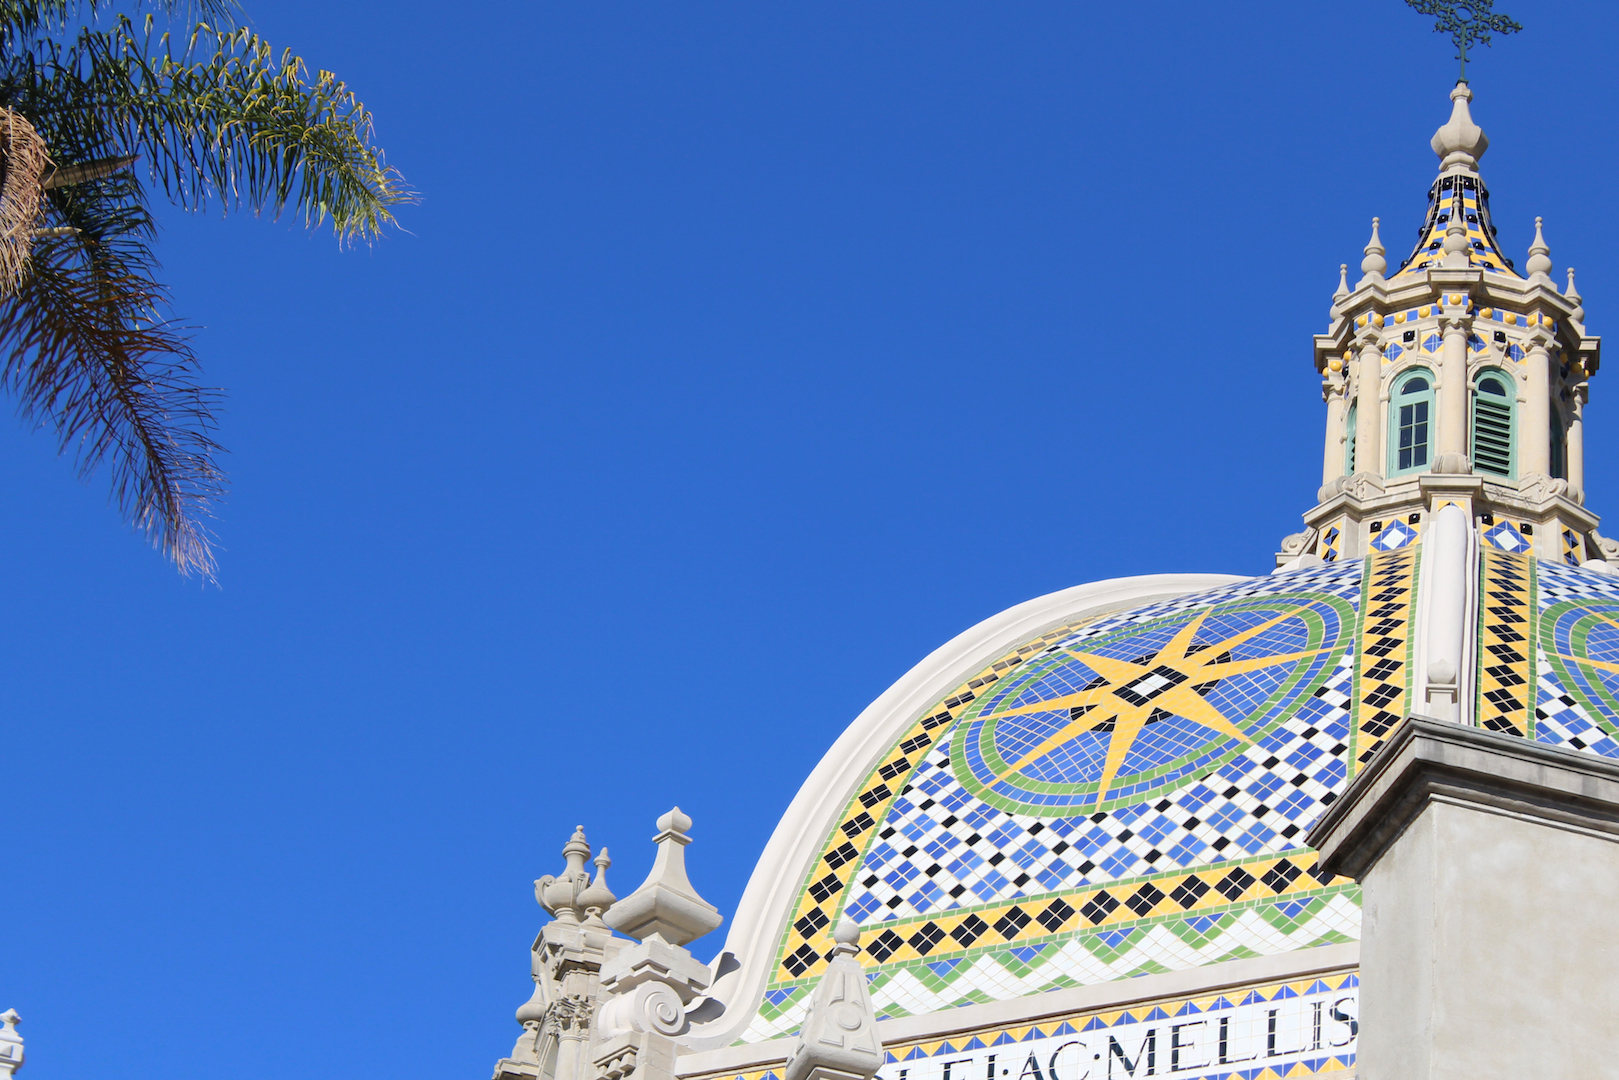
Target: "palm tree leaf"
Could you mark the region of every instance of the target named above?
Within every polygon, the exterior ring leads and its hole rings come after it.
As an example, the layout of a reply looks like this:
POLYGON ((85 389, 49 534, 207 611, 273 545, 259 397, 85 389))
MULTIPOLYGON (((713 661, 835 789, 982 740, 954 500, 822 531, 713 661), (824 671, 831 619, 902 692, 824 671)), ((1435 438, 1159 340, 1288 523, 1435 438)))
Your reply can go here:
MULTIPOLYGON (((292 203, 312 226, 329 220, 343 239, 370 239, 393 220, 392 208, 415 197, 373 142, 373 118, 344 83, 325 70, 311 78, 303 61, 288 51, 277 57, 269 44, 248 29, 220 31, 199 23, 180 48, 168 34, 156 35, 150 16, 142 29, 122 15, 106 30, 84 28, 70 45, 42 44, 11 81, 11 106, 95 156, 140 155, 168 196, 187 207, 201 207, 215 196, 230 205, 278 213, 292 203)), ((59 141, 46 134, 54 152, 59 141)))
POLYGON ((325 70, 311 75, 303 61, 237 26, 231 0, 158 0, 147 5, 171 13, 185 7, 204 16, 180 42, 124 15, 70 32, 75 19, 108 11, 107 0, 0 0, 0 103, 30 120, 58 168, 43 190, 44 223, 17 294, 0 300, 0 384, 16 394, 23 417, 55 427, 63 451, 73 451, 81 476, 107 468, 115 504, 183 571, 213 576, 214 561, 203 520, 224 488, 212 409, 219 395, 198 385, 196 357, 155 276, 154 225, 140 175, 125 167, 132 157, 173 202, 194 210, 211 202, 277 214, 293 206, 310 226, 330 220, 340 240, 373 239, 414 196, 373 143, 372 116, 342 82, 325 70))
POLYGON ((17 395, 23 417, 54 424, 62 451, 73 452, 80 475, 87 476, 105 464, 111 472, 113 500, 123 514, 183 571, 213 577, 215 565, 202 519, 223 489, 223 476, 214 459, 220 449, 211 436, 216 393, 195 384, 196 362, 186 335, 162 314, 166 299, 157 283, 118 258, 94 258, 92 241, 82 236, 40 241, 20 292, 0 303, 0 383, 17 395))

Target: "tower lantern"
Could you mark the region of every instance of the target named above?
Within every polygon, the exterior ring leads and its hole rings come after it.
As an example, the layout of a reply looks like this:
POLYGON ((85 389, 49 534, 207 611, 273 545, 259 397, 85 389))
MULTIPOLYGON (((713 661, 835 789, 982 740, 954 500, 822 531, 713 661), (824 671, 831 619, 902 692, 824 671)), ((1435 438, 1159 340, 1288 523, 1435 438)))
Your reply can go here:
POLYGON ((1315 337, 1314 357, 1327 407, 1327 429, 1319 503, 1305 515, 1306 531, 1285 539, 1278 565, 1298 559, 1332 561, 1405 546, 1422 533, 1425 520, 1453 502, 1487 529, 1508 522, 1498 535, 1508 547, 1574 565, 1619 553, 1619 545, 1597 535, 1598 518, 1585 509, 1582 416, 1590 379, 1600 365, 1600 338, 1585 334, 1583 302, 1571 283, 1559 293, 1540 219, 1522 274, 1499 247, 1479 163, 1490 142, 1471 114, 1472 91, 1464 80, 1451 91, 1452 113, 1430 141, 1440 163, 1417 244, 1397 267, 1389 267, 1376 218, 1357 285, 1334 294, 1328 331, 1315 337))

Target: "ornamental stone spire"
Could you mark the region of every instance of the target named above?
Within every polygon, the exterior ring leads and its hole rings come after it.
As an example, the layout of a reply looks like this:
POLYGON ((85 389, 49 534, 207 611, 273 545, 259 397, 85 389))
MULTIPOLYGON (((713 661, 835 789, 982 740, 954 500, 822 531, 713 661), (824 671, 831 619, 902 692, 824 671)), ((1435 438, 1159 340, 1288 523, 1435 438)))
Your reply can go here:
POLYGON ((1619 557, 1619 544, 1598 535, 1598 518, 1584 508, 1583 408, 1600 361, 1600 339, 1586 334, 1584 302, 1576 290, 1559 292, 1549 275, 1552 265, 1540 219, 1521 275, 1499 245, 1478 163, 1490 143, 1470 112, 1474 94, 1464 81, 1452 89, 1450 116, 1430 140, 1441 169, 1428 194, 1427 214, 1416 248, 1390 273, 1376 218, 1357 286, 1334 293, 1328 331, 1315 337, 1315 366, 1321 377, 1327 427, 1318 505, 1304 515, 1306 529, 1283 540, 1277 565, 1297 566, 1394 550, 1420 540, 1438 509, 1453 504, 1481 530, 1509 521, 1514 548, 1568 564, 1619 557))
POLYGON ((677 807, 658 818, 657 855, 645 882, 630 896, 618 900, 606 882, 611 860, 605 847, 594 856, 583 826, 578 826, 562 850, 566 865, 562 872, 535 880, 535 899, 554 918, 543 927, 531 950, 532 995, 515 1013, 523 1031, 509 1056, 496 1063, 494 1080, 672 1080, 679 1039, 691 1030, 691 1013, 702 1007, 710 1020, 724 1012, 725 1002, 705 997, 715 976, 708 965, 696 959, 684 946, 719 926, 724 917, 691 886, 684 861, 692 820, 677 807), (593 879, 585 867, 592 861, 597 869, 593 879))
POLYGON ((1532 281, 1547 284, 1551 283, 1550 272, 1554 266, 1549 256, 1550 249, 1543 236, 1543 218, 1535 217, 1535 237, 1529 249, 1526 267, 1532 281))
POLYGON ((1476 173, 1480 159, 1488 149, 1489 141, 1482 129, 1473 120, 1468 106, 1474 95, 1466 82, 1458 82, 1450 95, 1453 105, 1450 119, 1436 131, 1430 143, 1435 153, 1441 158, 1440 169, 1441 173, 1454 170, 1476 173))
POLYGON ((785 1064, 783 1080, 872 1080, 884 1062, 884 1049, 876 1033, 877 1020, 868 988, 866 975, 858 961, 860 927, 850 919, 840 920, 833 929, 834 951, 828 967, 812 993, 809 1007, 795 1047, 785 1064))
POLYGON ((530 968, 534 989, 530 999, 518 1008, 515 1017, 523 1029, 510 1055, 496 1063, 494 1080, 594 1080, 590 1055, 603 964, 615 957, 626 942, 614 938, 602 918, 616 900, 606 884, 605 872, 610 863, 605 848, 596 858, 597 875, 593 881, 585 868, 592 852, 583 827, 578 826, 562 850, 566 865, 561 874, 543 876, 534 882, 534 895, 540 906, 554 917, 542 928, 531 949, 530 968))
POLYGON ((655 935, 671 945, 684 945, 718 927, 724 919, 716 908, 698 895, 687 877, 684 848, 692 842, 684 830, 691 828, 692 820, 676 807, 658 819, 659 833, 654 838, 658 851, 655 863, 647 878, 636 891, 615 905, 607 922, 613 929, 642 941, 655 935))
POLYGON ((1374 216, 1372 220, 1372 232, 1370 240, 1364 250, 1364 257, 1361 263, 1361 268, 1363 272, 1362 285, 1375 281, 1381 281, 1387 268, 1385 249, 1381 242, 1379 234, 1380 220, 1374 216))
POLYGON ((1581 297, 1576 288, 1575 281, 1575 270, 1572 266, 1566 269, 1567 279, 1567 286, 1564 292, 1565 299, 1575 306, 1570 315, 1571 320, 1579 327, 1582 334, 1585 314, 1581 297))
POLYGON ((687 877, 684 850, 690 843, 691 818, 676 807, 658 819, 657 856, 648 877, 634 893, 614 903, 605 916, 606 924, 639 942, 624 946, 600 969, 601 1001, 590 1059, 600 1080, 672 1080, 677 1039, 690 1031, 693 1006, 712 984, 713 972, 682 946, 716 928, 724 917, 697 893, 687 877))

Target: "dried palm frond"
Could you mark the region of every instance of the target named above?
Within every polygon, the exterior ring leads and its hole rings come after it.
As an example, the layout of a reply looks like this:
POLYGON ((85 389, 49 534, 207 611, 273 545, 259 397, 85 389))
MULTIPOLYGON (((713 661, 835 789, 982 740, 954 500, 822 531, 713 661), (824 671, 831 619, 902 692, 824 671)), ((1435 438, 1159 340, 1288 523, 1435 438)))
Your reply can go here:
POLYGON ((119 155, 80 164, 54 168, 44 177, 41 186, 47 190, 108 177, 131 166, 138 159, 133 155, 119 155))
POLYGON ((51 162, 44 142, 27 119, 13 110, 0 108, 0 216, 0 296, 16 296, 26 272, 35 227, 40 218, 42 190, 41 178, 51 162))

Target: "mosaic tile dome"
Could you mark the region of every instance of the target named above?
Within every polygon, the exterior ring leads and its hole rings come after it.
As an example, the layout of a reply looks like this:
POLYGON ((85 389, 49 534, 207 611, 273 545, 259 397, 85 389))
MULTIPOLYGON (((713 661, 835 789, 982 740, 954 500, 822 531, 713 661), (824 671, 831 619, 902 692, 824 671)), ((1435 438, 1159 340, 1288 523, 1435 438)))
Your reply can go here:
MULTIPOLYGON (((800 1023, 808 990, 825 965, 832 922, 846 915, 859 923, 878 1015, 894 1017, 1358 939, 1359 887, 1321 871, 1303 835, 1412 706, 1410 635, 1422 543, 1414 529, 1366 558, 1249 580, 1051 628, 975 670, 920 714, 856 784, 797 890, 747 1042, 791 1033, 800 1023)), ((1619 575, 1532 559, 1509 529, 1480 537, 1476 696, 1482 725, 1544 742, 1619 758, 1619 575)))

